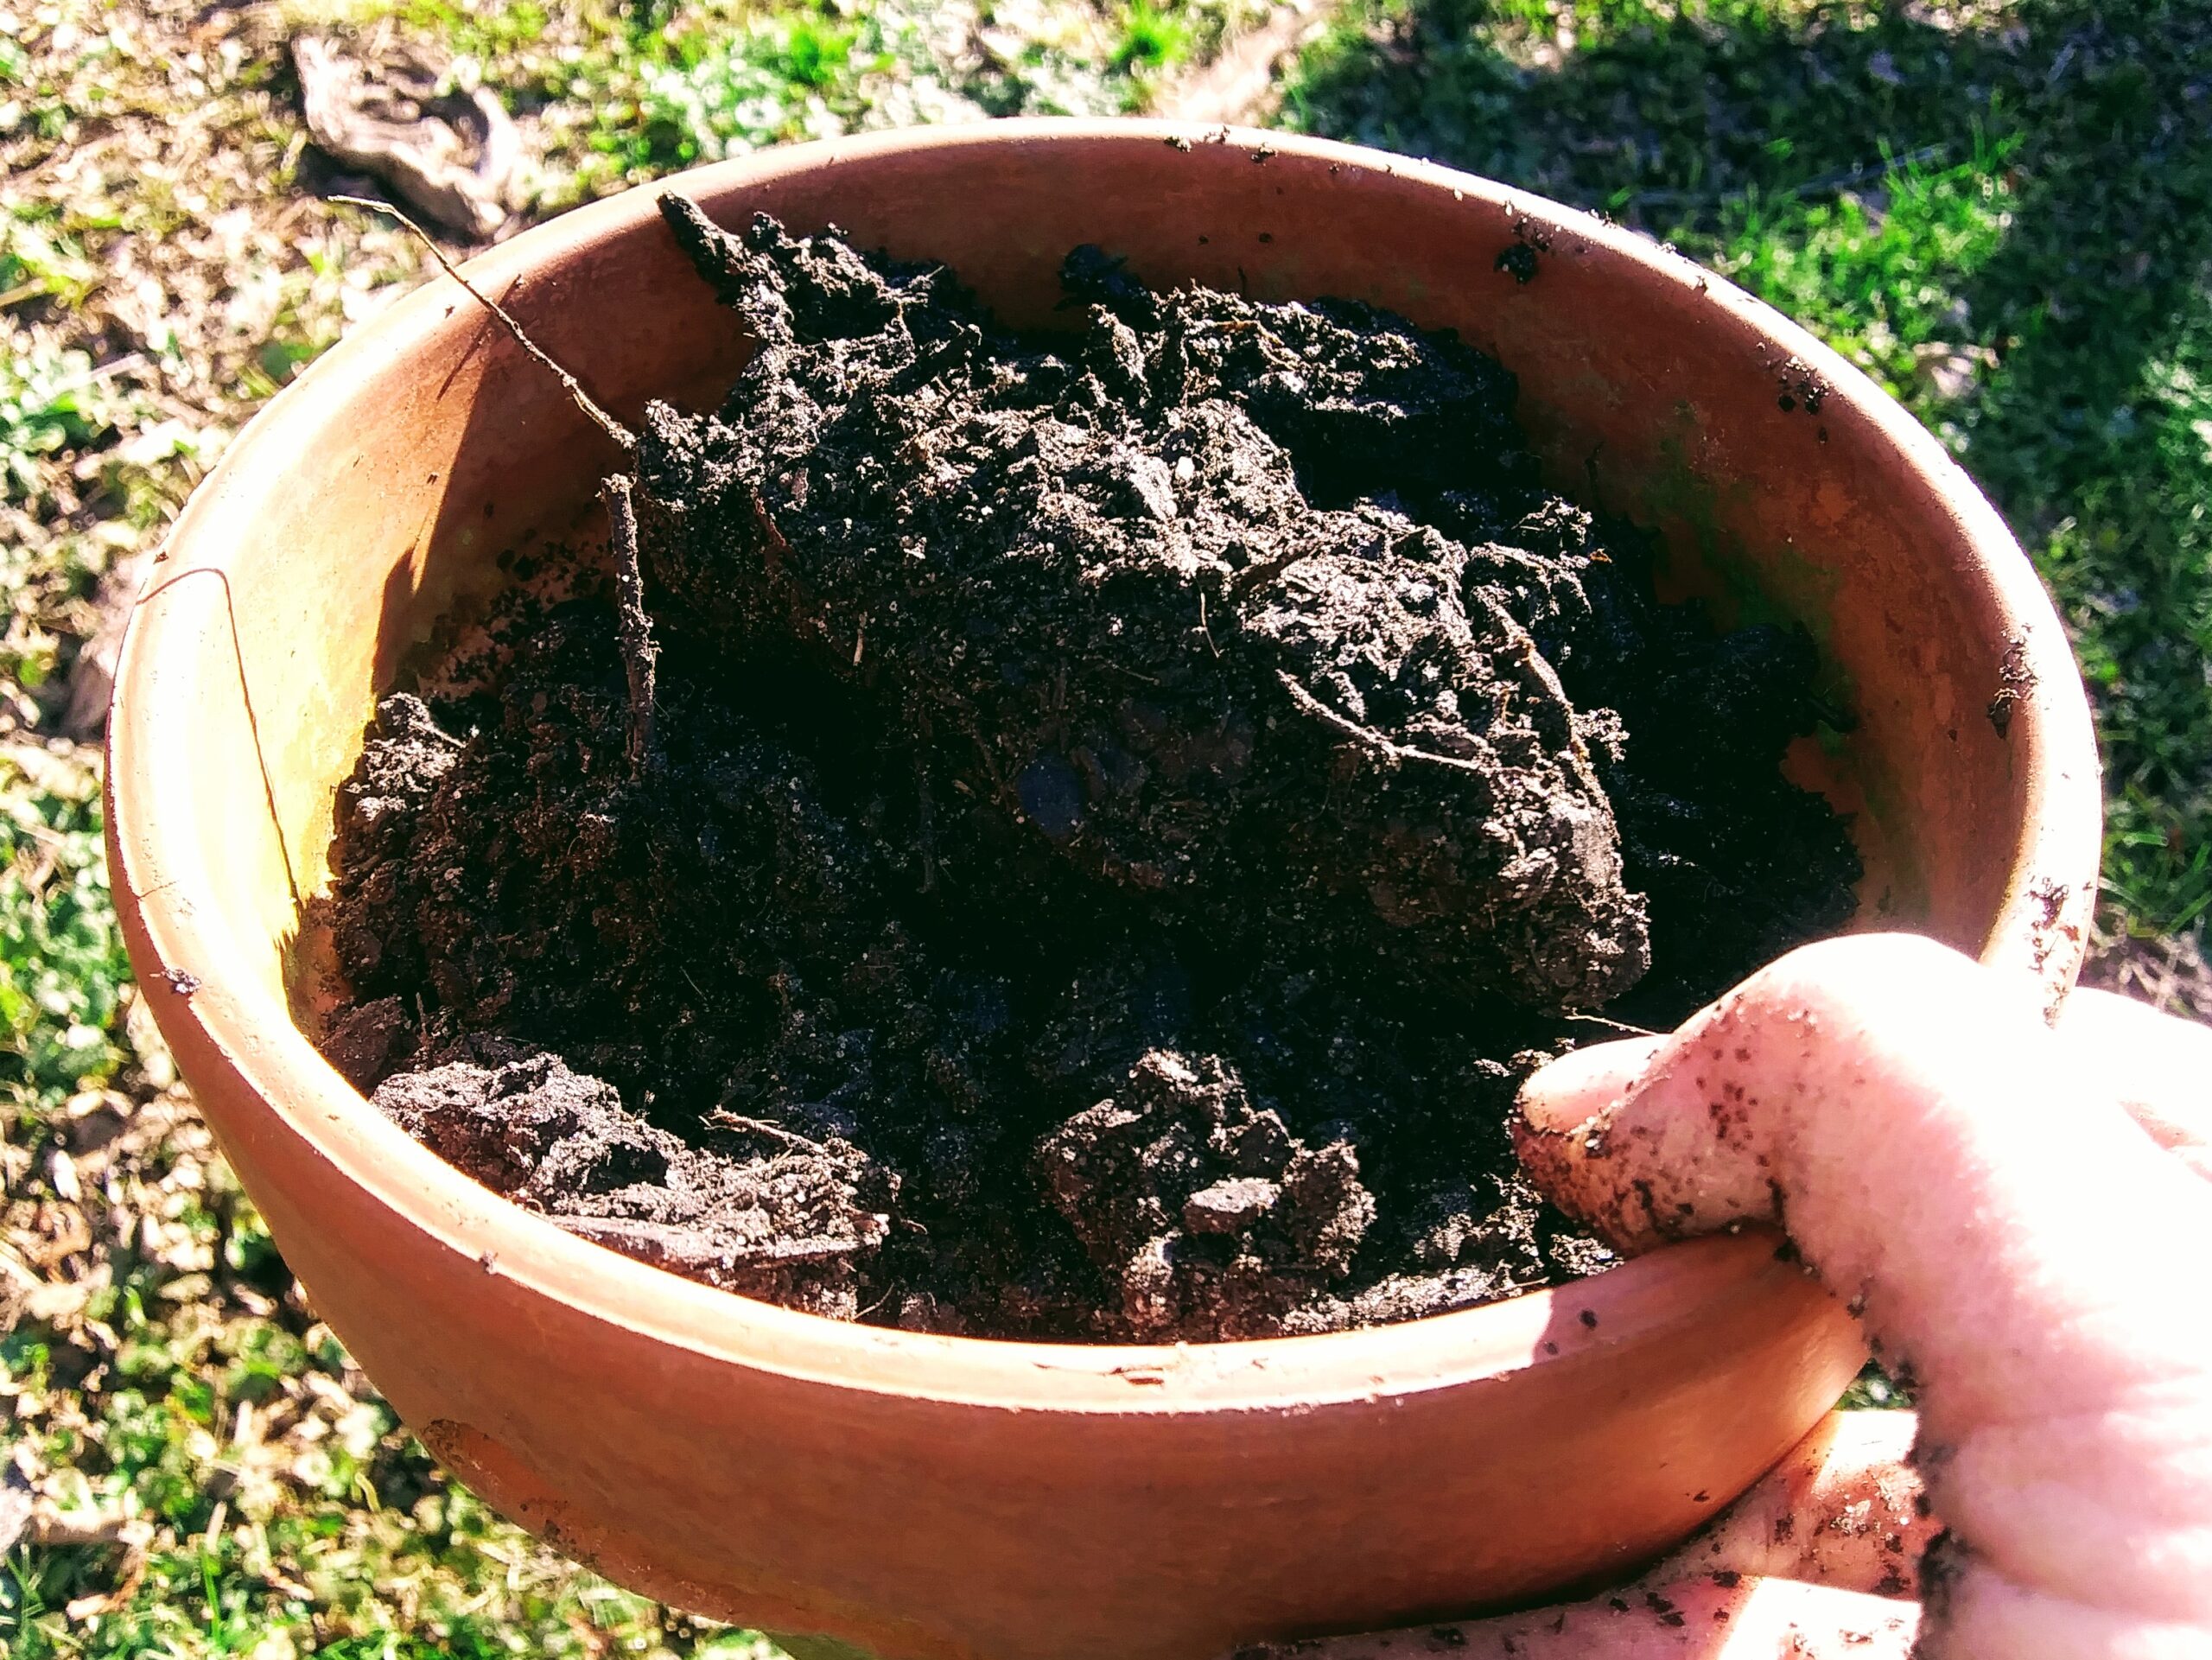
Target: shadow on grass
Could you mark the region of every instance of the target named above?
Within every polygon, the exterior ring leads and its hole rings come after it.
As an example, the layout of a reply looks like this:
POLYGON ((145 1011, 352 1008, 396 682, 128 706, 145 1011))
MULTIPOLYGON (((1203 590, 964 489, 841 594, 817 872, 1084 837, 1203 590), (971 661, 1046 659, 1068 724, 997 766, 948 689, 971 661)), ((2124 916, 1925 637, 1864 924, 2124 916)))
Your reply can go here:
POLYGON ((2024 4, 1847 8, 1789 0, 1719 0, 1662 7, 1640 0, 1356 0, 1352 13, 1289 77, 1287 124, 1443 161, 1599 210, 1679 243, 1823 333, 1871 369, 1942 434, 2004 510, 2058 594, 2096 697, 2109 779, 2108 920, 2145 932, 2190 929, 2212 907, 2212 10, 2194 0, 2029 0, 2024 4))

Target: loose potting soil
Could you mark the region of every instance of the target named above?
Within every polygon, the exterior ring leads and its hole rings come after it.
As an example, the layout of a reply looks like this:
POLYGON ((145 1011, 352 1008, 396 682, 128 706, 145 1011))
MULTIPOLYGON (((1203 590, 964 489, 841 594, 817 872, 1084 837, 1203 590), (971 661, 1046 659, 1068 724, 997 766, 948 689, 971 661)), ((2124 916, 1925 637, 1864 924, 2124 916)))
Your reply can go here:
POLYGON ((352 999, 324 1049, 393 1118, 463 1169, 585 1237, 712 1283, 846 1319, 1002 1336, 1195 1340, 1348 1327, 1468 1306, 1601 1265, 1605 1254, 1541 1206, 1516 1176, 1503 1129, 1514 1091, 1535 1064, 1629 1021, 1669 1022, 1764 960, 1849 916, 1859 865, 1841 822, 1781 775, 1784 747, 1823 718, 1808 637, 1773 626, 1718 632, 1700 607, 1657 603, 1645 537, 1543 490, 1514 417, 1514 378, 1466 345, 1357 303, 1267 304, 1198 288, 1156 296, 1096 249, 1077 249, 1062 272, 1072 334, 1010 334, 943 266, 897 264, 760 219, 735 236, 669 196, 671 233, 760 348, 715 416, 648 411, 630 476, 608 482, 612 569, 579 561, 561 599, 519 584, 491 623, 488 648, 436 698, 386 698, 342 798, 328 917, 352 999))

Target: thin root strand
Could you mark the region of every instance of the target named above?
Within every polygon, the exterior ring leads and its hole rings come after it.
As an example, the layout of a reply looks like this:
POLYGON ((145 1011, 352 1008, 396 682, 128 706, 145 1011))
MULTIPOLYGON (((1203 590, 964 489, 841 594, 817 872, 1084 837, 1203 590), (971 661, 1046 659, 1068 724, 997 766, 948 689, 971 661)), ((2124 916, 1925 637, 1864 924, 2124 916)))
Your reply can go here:
POLYGON ((637 436, 590 397, 575 377, 534 340, 518 321, 501 304, 477 288, 420 225, 402 210, 387 201, 337 194, 328 200, 380 213, 393 219, 416 238, 444 272, 497 319, 525 353, 556 377, 575 405, 628 455, 635 453, 637 436))

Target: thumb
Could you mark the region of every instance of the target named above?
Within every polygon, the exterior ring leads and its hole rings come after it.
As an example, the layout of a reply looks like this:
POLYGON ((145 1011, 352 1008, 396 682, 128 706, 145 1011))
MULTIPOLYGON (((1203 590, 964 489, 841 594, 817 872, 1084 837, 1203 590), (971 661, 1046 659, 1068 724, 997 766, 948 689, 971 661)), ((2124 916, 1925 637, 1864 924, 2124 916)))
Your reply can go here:
POLYGON ((1519 1102, 1521 1113, 1534 1129, 1557 1133, 1574 1129, 1625 1098, 1669 1042, 1664 1035, 1618 1040, 1580 1049, 1542 1066, 1524 1084, 1519 1102))

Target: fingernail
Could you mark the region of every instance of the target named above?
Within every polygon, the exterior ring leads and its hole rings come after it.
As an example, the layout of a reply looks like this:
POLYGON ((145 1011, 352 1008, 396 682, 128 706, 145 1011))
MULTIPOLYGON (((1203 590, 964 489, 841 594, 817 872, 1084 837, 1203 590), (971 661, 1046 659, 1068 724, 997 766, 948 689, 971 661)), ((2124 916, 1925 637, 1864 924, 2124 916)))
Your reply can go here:
POLYGON ((1656 1037, 1618 1040, 1580 1050, 1543 1066, 1523 1084, 1518 1103, 1522 1115, 1535 1129, 1554 1134, 1573 1129, 1621 1100, 1639 1080, 1667 1040, 1656 1037))

